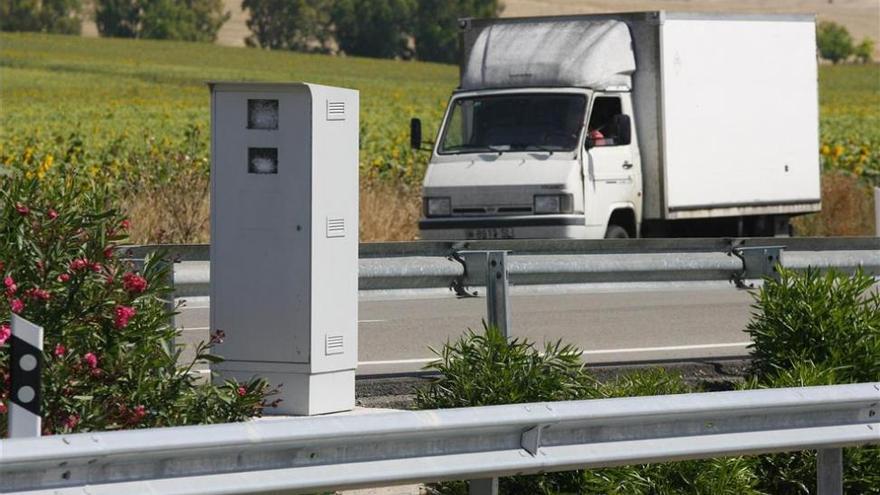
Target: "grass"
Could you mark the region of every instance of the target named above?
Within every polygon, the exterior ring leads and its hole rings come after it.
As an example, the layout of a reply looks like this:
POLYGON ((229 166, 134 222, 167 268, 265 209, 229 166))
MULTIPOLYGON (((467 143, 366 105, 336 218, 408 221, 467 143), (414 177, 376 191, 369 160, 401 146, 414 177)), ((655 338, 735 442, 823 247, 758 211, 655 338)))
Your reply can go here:
MULTIPOLYGON (((429 139, 437 128, 451 90, 457 85, 457 67, 438 64, 325 56, 165 41, 85 38, 53 35, 4 33, 0 35, 0 159, 14 161, 29 150, 36 158, 25 163, 36 166, 49 155, 62 156, 74 145, 87 151, 84 161, 88 169, 122 191, 121 204, 144 225, 134 232, 139 240, 207 241, 207 200, 200 197, 183 200, 175 196, 172 181, 193 181, 177 187, 184 196, 194 191, 201 197, 205 179, 181 174, 149 158, 157 150, 174 150, 193 132, 197 137, 188 152, 208 158, 209 92, 205 82, 215 80, 304 81, 355 88, 361 92, 361 118, 362 238, 366 240, 412 239, 416 234, 417 196, 428 158, 427 153, 414 154, 408 147, 408 118, 422 117, 429 139), (192 216, 187 225, 175 224, 174 217, 181 213, 192 216), (149 159, 130 159, 133 154, 149 159)), ((826 171, 839 170, 865 184, 880 184, 880 65, 863 66, 824 66, 820 68, 821 142, 816 144, 826 171)), ((809 219, 802 230, 820 233, 835 233, 816 225, 857 224, 849 233, 871 234, 868 223, 839 217, 863 211, 858 208, 838 209, 842 194, 862 194, 861 204, 868 204, 863 188, 839 188, 835 179, 827 180, 825 205, 832 205, 820 220, 809 219)))

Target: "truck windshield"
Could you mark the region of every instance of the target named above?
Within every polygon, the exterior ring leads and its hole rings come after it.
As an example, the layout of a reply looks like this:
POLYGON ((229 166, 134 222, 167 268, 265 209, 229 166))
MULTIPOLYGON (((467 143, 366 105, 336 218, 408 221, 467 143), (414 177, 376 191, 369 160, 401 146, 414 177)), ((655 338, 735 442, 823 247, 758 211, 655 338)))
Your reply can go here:
POLYGON ((537 150, 544 151, 570 151, 575 149, 584 120, 586 101, 584 95, 564 94, 516 94, 455 99, 447 121, 439 152, 443 154, 537 150))

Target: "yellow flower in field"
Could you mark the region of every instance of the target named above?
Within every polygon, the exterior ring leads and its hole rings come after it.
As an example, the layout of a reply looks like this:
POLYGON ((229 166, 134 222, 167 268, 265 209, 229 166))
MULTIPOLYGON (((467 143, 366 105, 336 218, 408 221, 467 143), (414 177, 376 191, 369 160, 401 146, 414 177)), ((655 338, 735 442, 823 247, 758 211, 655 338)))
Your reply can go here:
POLYGON ((826 144, 825 144, 821 146, 820 151, 821 155, 825 156, 829 155, 831 151, 829 146, 826 144))
POLYGON ((864 171, 863 167, 859 166, 856 166, 854 170, 855 175, 859 176, 859 177, 863 175, 864 171))
POLYGON ((843 146, 839 145, 835 145, 834 149, 833 150, 833 156, 836 158, 840 157, 843 153, 844 149, 843 146))

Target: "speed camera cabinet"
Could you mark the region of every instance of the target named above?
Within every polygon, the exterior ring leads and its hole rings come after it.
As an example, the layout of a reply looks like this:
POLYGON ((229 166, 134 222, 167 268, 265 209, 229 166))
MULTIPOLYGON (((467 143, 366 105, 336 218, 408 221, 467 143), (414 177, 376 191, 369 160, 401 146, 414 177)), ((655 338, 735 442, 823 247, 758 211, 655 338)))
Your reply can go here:
POLYGON ((314 415, 353 409, 357 360, 358 219, 358 121, 359 99, 358 91, 303 83, 217 83, 210 84, 212 99, 211 226, 211 330, 223 330, 226 339, 214 349, 225 361, 212 367, 224 378, 243 380, 262 376, 280 388, 280 406, 268 414, 314 415))

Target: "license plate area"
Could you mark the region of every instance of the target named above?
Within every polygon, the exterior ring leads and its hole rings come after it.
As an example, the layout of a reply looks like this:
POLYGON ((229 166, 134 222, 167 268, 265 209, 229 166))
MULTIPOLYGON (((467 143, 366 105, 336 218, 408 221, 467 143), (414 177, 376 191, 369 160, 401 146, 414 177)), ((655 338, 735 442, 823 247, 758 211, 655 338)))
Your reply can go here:
POLYGON ((474 240, 512 239, 515 239, 515 233, 513 227, 503 227, 499 228, 489 228, 467 229, 465 233, 467 239, 474 240))

